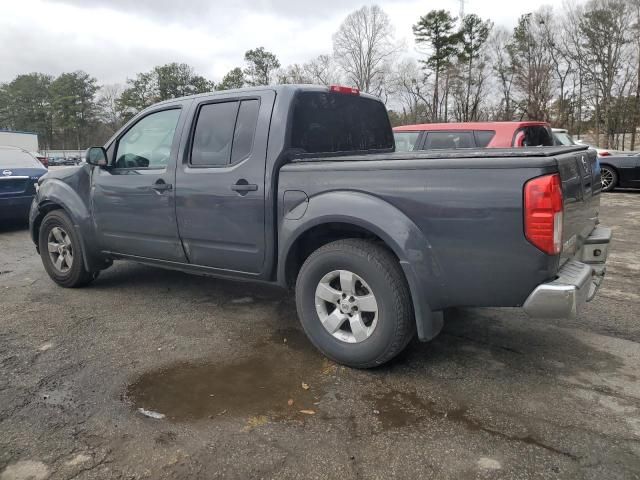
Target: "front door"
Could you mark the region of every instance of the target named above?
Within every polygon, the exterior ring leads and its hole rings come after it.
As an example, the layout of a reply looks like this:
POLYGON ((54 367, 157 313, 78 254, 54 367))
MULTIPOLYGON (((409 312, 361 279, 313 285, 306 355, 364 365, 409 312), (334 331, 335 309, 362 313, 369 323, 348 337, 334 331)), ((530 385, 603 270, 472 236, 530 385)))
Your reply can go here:
POLYGON ((262 273, 265 257, 265 169, 267 142, 271 112, 275 96, 273 91, 265 90, 249 97, 238 98, 232 95, 201 100, 195 107, 194 124, 190 129, 190 135, 183 160, 176 173, 176 201, 179 232, 190 263, 226 271, 230 270, 254 275, 262 273))
POLYGON ((141 118, 122 134, 108 150, 112 155, 110 165, 103 169, 95 168, 92 183, 92 207, 100 243, 103 251, 161 260, 185 262, 185 255, 179 239, 175 215, 175 195, 174 182, 180 117, 185 114, 179 105, 149 113, 141 118))

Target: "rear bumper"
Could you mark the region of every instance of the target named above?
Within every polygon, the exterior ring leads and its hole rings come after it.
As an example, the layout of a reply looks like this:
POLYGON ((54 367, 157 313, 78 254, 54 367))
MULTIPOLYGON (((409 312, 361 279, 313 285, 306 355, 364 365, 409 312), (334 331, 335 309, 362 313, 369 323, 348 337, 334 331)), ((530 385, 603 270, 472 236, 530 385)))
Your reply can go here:
POLYGON ((575 318, 583 305, 595 296, 604 278, 606 270, 605 266, 611 235, 611 229, 603 227, 597 227, 587 239, 578 255, 563 265, 558 273, 558 277, 553 281, 539 285, 529 296, 525 302, 523 308, 528 315, 535 318, 575 318))

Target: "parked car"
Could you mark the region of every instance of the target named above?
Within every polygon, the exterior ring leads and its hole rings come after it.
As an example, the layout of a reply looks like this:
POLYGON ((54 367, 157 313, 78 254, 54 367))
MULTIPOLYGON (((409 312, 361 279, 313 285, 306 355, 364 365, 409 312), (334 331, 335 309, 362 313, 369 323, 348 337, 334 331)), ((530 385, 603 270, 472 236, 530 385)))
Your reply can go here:
POLYGON ((616 150, 608 149, 601 148, 587 143, 582 140, 576 140, 574 144, 588 146, 589 148, 594 149, 597 153, 599 158, 613 156, 626 156, 633 155, 637 152, 628 152, 616 150))
POLYGON ((74 166, 79 164, 79 159, 78 157, 70 156, 68 157, 64 157, 63 164, 64 165, 70 166, 74 166))
POLYGON ((15 219, 27 220, 30 206, 36 192, 35 185, 39 178, 47 173, 47 169, 34 157, 28 152, 16 147, 0 146, 0 220, 15 219))
POLYGON ((423 124, 399 126, 393 129, 396 146, 396 151, 434 150, 443 149, 486 148, 506 148, 530 146, 552 146, 554 142, 549 125, 544 122, 466 122, 462 123, 443 123, 423 124))
POLYGON ((552 132, 554 140, 554 144, 560 146, 564 145, 565 146, 572 146, 577 144, 567 129, 552 128, 552 132))
POLYGON ((600 163, 603 189, 603 191, 611 191, 616 188, 640 188, 640 154, 638 153, 623 155, 612 155, 599 158, 600 163))
POLYGON ((582 147, 522 148, 499 150, 483 157, 475 150, 397 153, 386 109, 381 100, 352 88, 281 85, 211 93, 165 101, 140 112, 103 146, 88 149, 86 166, 52 172, 43 179, 30 213, 30 232, 48 275, 63 288, 87 285, 115 260, 126 260, 199 274, 272 283, 294 290, 298 314, 306 334, 317 348, 337 362, 360 368, 382 365, 404 349, 415 333, 424 341, 434 338, 443 326, 443 309, 459 306, 522 307, 532 317, 572 318, 594 296, 602 280, 611 230, 599 225, 600 179, 595 170, 596 155, 582 147))

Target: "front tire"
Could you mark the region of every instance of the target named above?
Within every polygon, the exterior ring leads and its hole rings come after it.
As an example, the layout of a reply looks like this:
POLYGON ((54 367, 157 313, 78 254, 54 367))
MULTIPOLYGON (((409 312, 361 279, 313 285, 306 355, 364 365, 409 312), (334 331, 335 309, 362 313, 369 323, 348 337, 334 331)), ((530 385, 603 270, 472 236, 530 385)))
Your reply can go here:
POLYGON ((97 277, 98 272, 88 272, 85 268, 82 247, 78 233, 66 213, 61 210, 54 210, 46 215, 41 224, 39 232, 39 250, 44 267, 52 280, 62 287, 73 288, 87 285, 97 277))
POLYGON ((612 167, 606 166, 601 166, 601 171, 602 191, 606 192, 610 192, 617 186, 618 180, 618 176, 616 171, 612 167))
POLYGON ((372 242, 358 239, 346 239, 330 243, 313 252, 304 263, 299 273, 296 284, 296 301, 299 318, 309 339, 323 354, 339 363, 356 368, 371 368, 386 363, 403 350, 415 334, 415 323, 409 289, 398 261, 387 249, 372 242))

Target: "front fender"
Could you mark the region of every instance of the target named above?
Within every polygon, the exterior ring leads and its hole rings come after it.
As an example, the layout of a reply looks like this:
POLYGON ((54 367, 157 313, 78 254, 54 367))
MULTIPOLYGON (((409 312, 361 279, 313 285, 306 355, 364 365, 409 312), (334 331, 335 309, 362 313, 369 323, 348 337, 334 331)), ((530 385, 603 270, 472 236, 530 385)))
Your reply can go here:
POLYGON ((289 252, 300 236, 310 229, 323 224, 342 223, 353 225, 367 230, 382 239, 398 258, 410 288, 419 338, 423 340, 430 340, 438 334, 442 327, 442 314, 435 311, 441 308, 443 291, 441 270, 430 243, 422 231, 401 211, 389 203, 375 196, 353 191, 331 191, 309 198, 306 212, 297 220, 286 218, 281 219, 279 250, 278 280, 281 285, 285 283, 285 264, 289 252))
POLYGON ((39 225, 43 217, 53 208, 61 208, 67 213, 79 235, 79 240, 82 246, 83 260, 88 271, 99 270, 104 262, 92 246, 97 245, 96 240, 95 230, 88 205, 89 200, 88 191, 82 196, 68 184, 58 178, 48 178, 41 183, 33 204, 30 222, 32 239, 37 246, 39 225))

